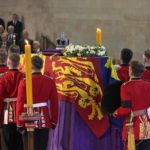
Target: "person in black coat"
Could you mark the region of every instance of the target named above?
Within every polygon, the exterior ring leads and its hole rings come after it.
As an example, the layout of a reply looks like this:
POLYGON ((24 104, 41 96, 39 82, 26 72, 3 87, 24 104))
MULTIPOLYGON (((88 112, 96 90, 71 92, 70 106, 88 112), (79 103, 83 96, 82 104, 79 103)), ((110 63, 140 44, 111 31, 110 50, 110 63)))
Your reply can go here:
POLYGON ((22 37, 20 41, 19 42, 20 52, 21 54, 25 53, 25 49, 26 39, 28 41, 31 46, 31 51, 33 54, 33 40, 29 38, 29 34, 27 30, 24 29, 22 33, 22 37))
POLYGON ((14 34, 14 26, 10 25, 9 27, 8 25, 8 32, 7 45, 9 46, 14 45, 18 45, 19 43, 18 36, 15 32, 14 34))
POLYGON ((0 26, 1 24, 4 28, 5 30, 5 23, 3 19, 1 17, 0 19, 0 26))
POLYGON ((23 26, 22 22, 18 20, 18 15, 17 14, 13 14, 12 19, 12 20, 7 23, 7 29, 9 25, 10 27, 10 25, 14 26, 14 33, 16 33, 17 34, 19 39, 21 38, 21 34, 23 30, 23 26))
POLYGON ((33 53, 40 53, 41 52, 40 43, 39 41, 34 41, 33 44, 33 53))
POLYGON ((123 83, 122 81, 118 81, 114 82, 114 83, 110 85, 105 88, 104 88, 102 101, 101 104, 101 110, 103 114, 112 114, 115 110, 121 106, 121 101, 120 92, 120 88, 123 83))
POLYGON ((114 115, 112 115, 115 111, 115 110, 121 106, 121 98, 120 91, 121 85, 124 83, 121 81, 117 81, 112 84, 106 87, 103 92, 103 95, 101 103, 101 108, 100 108, 102 113, 105 115, 109 115, 109 119, 110 123, 111 133, 114 137, 115 134, 115 140, 114 144, 116 148, 115 150, 117 150, 119 149, 117 148, 121 148, 118 150, 122 150, 123 150, 122 132, 123 124, 123 118, 116 118, 112 116, 114 115))

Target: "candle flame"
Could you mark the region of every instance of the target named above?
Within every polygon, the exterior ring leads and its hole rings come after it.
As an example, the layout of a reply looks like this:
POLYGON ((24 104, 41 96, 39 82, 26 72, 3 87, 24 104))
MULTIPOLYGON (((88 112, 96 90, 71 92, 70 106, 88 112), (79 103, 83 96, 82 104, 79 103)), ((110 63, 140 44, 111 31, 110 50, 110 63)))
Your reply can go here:
POLYGON ((99 28, 97 28, 97 31, 101 31, 101 29, 99 28))
POLYGON ((29 44, 28 40, 25 40, 25 43, 28 44, 29 44))

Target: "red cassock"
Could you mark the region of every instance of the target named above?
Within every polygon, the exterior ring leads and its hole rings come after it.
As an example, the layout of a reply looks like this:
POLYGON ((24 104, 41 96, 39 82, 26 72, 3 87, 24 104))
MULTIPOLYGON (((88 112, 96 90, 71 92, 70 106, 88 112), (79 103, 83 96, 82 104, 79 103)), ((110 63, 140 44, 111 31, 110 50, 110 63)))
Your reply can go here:
POLYGON ((0 65, 0 75, 4 75, 2 74, 8 71, 8 67, 5 65, 0 65))
MULTIPOLYGON (((42 73, 33 73, 32 77, 33 89, 33 109, 35 113, 40 113, 41 115, 42 116, 40 121, 37 121, 35 122, 36 128, 42 129, 40 128, 50 128, 51 126, 56 124, 58 119, 58 97, 56 88, 55 84, 53 80, 47 76, 43 75, 40 74, 42 73)), ((22 112, 26 111, 25 105, 26 103, 26 88, 25 79, 21 81, 19 86, 17 104, 17 109, 16 114, 17 126, 20 127, 24 125, 24 123, 19 120, 19 114, 20 116, 22 112)))
POLYGON ((2 75, 0 79, 0 112, 2 120, 1 119, 2 124, 15 123, 16 113, 16 99, 18 91, 18 86, 20 82, 20 80, 24 78, 24 74, 20 72, 16 69, 12 69, 2 75))
POLYGON ((119 79, 124 82, 129 80, 129 65, 127 64, 122 64, 120 69, 119 67, 119 70, 117 72, 119 79))
MULTIPOLYGON (((146 112, 146 110, 150 105, 150 83, 145 81, 141 79, 134 79, 125 83, 121 86, 121 97, 122 101, 121 105, 123 105, 118 109, 117 110, 115 115, 119 117, 124 116, 122 117, 126 117, 129 116, 131 112, 136 115, 133 118, 133 128, 136 141, 137 140, 150 139, 150 120, 146 112)), ((127 129, 126 122, 127 124, 127 119, 125 119, 123 130, 123 139, 125 140, 127 137, 127 129)))
POLYGON ((142 77, 142 79, 150 82, 150 66, 146 67, 146 69, 143 74, 142 77))

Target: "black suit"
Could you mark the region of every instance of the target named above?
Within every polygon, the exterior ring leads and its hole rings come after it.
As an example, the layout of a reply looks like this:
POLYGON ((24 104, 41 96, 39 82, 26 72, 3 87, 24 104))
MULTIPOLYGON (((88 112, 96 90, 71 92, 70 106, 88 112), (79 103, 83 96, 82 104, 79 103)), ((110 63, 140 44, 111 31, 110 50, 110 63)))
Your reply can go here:
POLYGON ((15 36, 15 45, 18 45, 19 43, 18 35, 14 33, 10 34, 8 34, 7 45, 10 46, 14 44, 13 41, 14 43, 13 39, 14 34, 15 36))
POLYGON ((13 21, 9 21, 7 24, 7 29, 9 25, 10 27, 10 25, 14 26, 14 32, 18 35, 19 39, 21 38, 21 34, 23 30, 23 26, 22 22, 18 21, 15 23, 13 21))
POLYGON ((0 19, 0 26, 1 24, 4 28, 5 30, 5 24, 3 19, 1 17, 0 19))
MULTIPOLYGON (((25 44, 26 44, 24 39, 21 39, 19 42, 20 52, 21 54, 25 53, 25 44)), ((28 40, 28 41, 31 46, 31 52, 33 52, 33 40, 29 39, 28 40)))

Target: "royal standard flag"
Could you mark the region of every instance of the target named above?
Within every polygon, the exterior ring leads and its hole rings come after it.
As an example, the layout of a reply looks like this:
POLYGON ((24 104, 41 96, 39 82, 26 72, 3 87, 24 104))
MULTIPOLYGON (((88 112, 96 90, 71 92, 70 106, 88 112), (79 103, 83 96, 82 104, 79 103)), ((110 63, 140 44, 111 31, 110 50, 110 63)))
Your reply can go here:
MULTIPOLYGON (((106 131, 109 127, 109 125, 108 116, 103 116, 100 110, 102 95, 103 97, 103 88, 105 87, 116 80, 118 80, 118 77, 114 67, 112 63, 112 59, 108 57, 90 57, 86 58, 78 57, 72 57, 50 56, 46 56, 40 55, 40 57, 42 57, 44 61, 44 65, 43 72, 44 73, 51 76, 55 82, 57 88, 59 100, 68 102, 72 104, 79 113, 82 118, 94 134, 98 137, 102 136, 106 131)), ((23 71, 25 58, 23 54, 21 57, 21 64, 20 69, 22 69, 23 71)))

